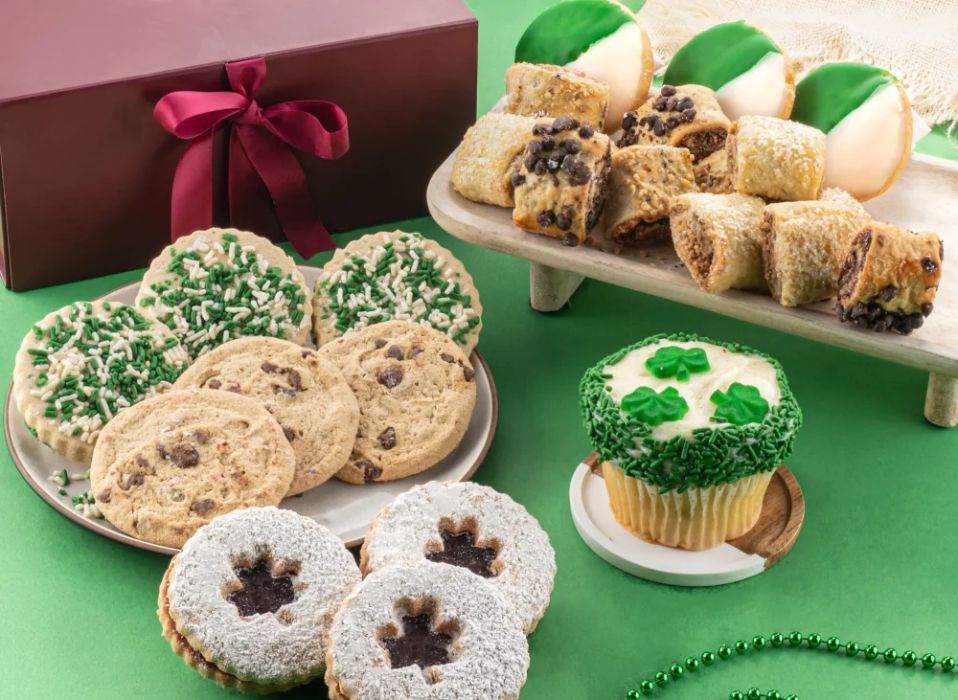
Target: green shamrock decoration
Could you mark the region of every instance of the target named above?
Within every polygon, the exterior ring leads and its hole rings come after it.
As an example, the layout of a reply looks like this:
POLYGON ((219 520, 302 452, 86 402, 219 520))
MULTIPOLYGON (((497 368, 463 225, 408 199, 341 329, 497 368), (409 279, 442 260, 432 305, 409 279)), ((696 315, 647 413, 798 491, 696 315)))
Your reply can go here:
POLYGON ((686 349, 675 346, 666 346, 658 349, 651 357, 646 360, 645 365, 654 377, 661 379, 675 376, 678 381, 685 382, 689 381, 691 373, 702 373, 711 370, 705 351, 701 348, 692 348, 686 349))
POLYGON ((755 422, 760 422, 768 413, 770 409, 769 403, 761 395, 757 387, 733 382, 726 393, 715 391, 710 398, 711 402, 717 404, 714 416, 734 425, 740 426, 755 422))
POLYGON ((674 387, 667 387, 660 394, 650 387, 642 386, 623 398, 622 405, 623 410, 639 420, 653 426, 656 426, 666 421, 675 421, 680 419, 689 411, 689 406, 685 400, 674 387))

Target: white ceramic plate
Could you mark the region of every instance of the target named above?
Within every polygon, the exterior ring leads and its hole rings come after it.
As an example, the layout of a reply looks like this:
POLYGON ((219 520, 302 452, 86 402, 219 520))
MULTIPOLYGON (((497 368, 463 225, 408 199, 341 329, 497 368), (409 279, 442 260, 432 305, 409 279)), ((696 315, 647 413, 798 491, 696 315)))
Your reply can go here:
MULTIPOLYGON (((480 466, 492 442, 498 420, 498 400, 493 378, 482 356, 475 351, 471 358, 475 373, 478 400, 467 431, 458 448, 441 462, 423 473, 397 481, 356 486, 333 479, 299 497, 286 498, 281 505, 313 519, 335 532, 349 547, 360 544, 375 516, 399 494, 414 486, 434 480, 467 481, 480 466)), ((89 481, 75 482, 66 487, 67 496, 57 494, 60 486, 47 478, 54 472, 65 468, 70 475, 85 472, 88 466, 67 460, 40 443, 29 431, 13 401, 11 386, 4 409, 4 428, 9 450, 15 464, 28 484, 51 506, 75 522, 99 534, 143 549, 170 554, 176 553, 176 549, 141 541, 117 530, 107 520, 87 518, 73 508, 70 498, 89 490, 89 481)), ((130 304, 134 301, 140 283, 135 283, 117 289, 103 296, 107 300, 130 304)), ((311 289, 319 273, 319 268, 299 266, 311 289)))

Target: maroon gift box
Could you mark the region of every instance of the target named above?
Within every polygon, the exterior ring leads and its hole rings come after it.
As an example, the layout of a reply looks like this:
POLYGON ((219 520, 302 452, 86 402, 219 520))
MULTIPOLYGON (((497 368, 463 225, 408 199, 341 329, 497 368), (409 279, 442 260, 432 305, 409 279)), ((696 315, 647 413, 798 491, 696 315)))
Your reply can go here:
MULTIPOLYGON (((331 232, 424 215, 427 180, 476 118, 477 21, 460 0, 32 0, 7 4, 0 20, 0 274, 8 287, 21 291, 145 266, 170 239, 170 198, 174 171, 188 144, 163 130, 153 119, 153 107, 167 92, 229 90, 224 63, 259 56, 266 57, 267 77, 255 100, 263 107, 290 100, 323 100, 337 103, 348 115, 350 150, 339 160, 325 160, 294 150, 324 223, 331 232)), ((227 225, 227 129, 214 136, 213 211, 216 224, 227 225)), ((278 222, 271 216, 272 230, 258 232, 281 240, 278 222)))

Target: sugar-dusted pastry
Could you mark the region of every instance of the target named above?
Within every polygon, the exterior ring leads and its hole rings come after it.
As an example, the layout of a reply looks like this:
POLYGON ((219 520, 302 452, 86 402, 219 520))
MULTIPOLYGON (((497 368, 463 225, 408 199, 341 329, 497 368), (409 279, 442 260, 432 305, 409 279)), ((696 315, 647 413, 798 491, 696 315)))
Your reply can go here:
POLYGON ((862 202, 875 197, 889 188, 905 168, 912 149, 913 114, 908 96, 897 78, 885 70, 863 63, 839 62, 824 64, 806 76, 798 85, 792 120, 815 127, 826 134, 825 187, 841 187, 862 202))
POLYGON ((769 117, 744 116, 732 125, 726 147, 728 162, 728 177, 733 191, 777 200, 794 201, 817 199, 821 191, 825 169, 825 135, 817 129, 790 121, 769 117))
POLYGON ((611 160, 611 143, 609 138, 588 124, 582 124, 574 117, 560 117, 556 119, 540 119, 534 128, 520 170, 514 177, 516 205, 513 214, 513 221, 521 229, 560 238, 567 245, 574 246, 583 242, 598 220, 602 210, 611 160))
POLYGON ((652 80, 654 65, 652 46, 647 33, 636 15, 622 4, 613 0, 566 0, 546 9, 530 24, 517 44, 515 58, 516 62, 559 65, 578 70, 610 86, 609 112, 605 124, 605 132, 611 133, 619 128, 624 113, 635 108, 645 100, 652 80))
POLYGON ((684 334, 652 337, 612 354, 587 371, 580 385, 580 403, 588 434, 599 456, 613 516, 622 526, 646 541, 692 550, 707 550, 751 531, 761 512, 764 494, 774 472, 791 453, 793 442, 802 422, 802 414, 778 362, 755 350, 684 334))
POLYGON ((786 306, 795 306, 831 298, 837 296, 839 272, 852 240, 871 222, 865 213, 839 201, 809 201, 776 203, 766 206, 762 224, 763 240, 763 260, 767 282, 774 298, 786 306))
POLYGON ((676 52, 669 64, 664 76, 665 84, 681 84, 690 83, 704 85, 714 90, 724 113, 734 121, 745 115, 764 116, 787 119, 791 113, 796 91, 793 64, 785 51, 764 31, 743 21, 736 21, 716 25, 698 34, 676 52))
POLYGON ((740 194, 721 195, 705 193, 681 195, 672 200, 670 220, 672 238, 676 252, 695 280, 705 292, 719 293, 729 289, 766 290, 762 253, 764 201, 759 198, 740 194))
POLYGON ((730 126, 729 120, 722 111, 713 91, 700 85, 679 85, 665 84, 658 95, 649 99, 637 109, 625 114, 622 125, 624 132, 616 144, 619 148, 637 144, 668 145, 689 149, 695 162, 724 147, 730 126))
POLYGON ((696 182, 701 192, 716 194, 727 194, 733 192, 728 178, 727 157, 725 149, 723 148, 696 162, 693 167, 696 182))
POLYGON ((942 274, 943 245, 938 235, 931 232, 913 232, 886 223, 874 222, 857 235, 841 268, 838 293, 838 312, 842 321, 849 321, 876 331, 892 331, 906 335, 921 327, 925 318, 931 314, 934 300, 942 274))
POLYGON ((610 88, 606 83, 594 79, 580 71, 553 65, 544 65, 529 63, 515 63, 507 70, 506 77, 507 100, 504 109, 506 113, 540 118, 570 116, 601 131, 604 126, 609 108, 610 88))
POLYGON ((466 133, 457 151, 452 176, 453 187, 463 196, 473 201, 508 207, 514 206, 512 176, 518 170, 535 118, 491 112, 482 116, 466 133))
POLYGON ((867 216, 867 213, 860 201, 843 189, 836 187, 828 187, 823 189, 819 198, 821 201, 833 201, 845 204, 853 208, 867 216))
POLYGON ((613 154, 605 212, 605 222, 609 237, 618 244, 633 245, 668 235, 669 204, 674 196, 697 191, 692 165, 692 157, 687 149, 668 146, 642 146, 638 145, 619 149, 613 154))

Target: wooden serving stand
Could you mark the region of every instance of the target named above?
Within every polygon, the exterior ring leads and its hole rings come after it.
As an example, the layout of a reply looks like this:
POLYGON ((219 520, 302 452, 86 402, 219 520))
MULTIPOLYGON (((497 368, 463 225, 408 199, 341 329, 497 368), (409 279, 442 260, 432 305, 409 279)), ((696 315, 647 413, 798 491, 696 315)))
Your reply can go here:
MULTIPOLYGON (((781 306, 769 296, 737 291, 714 295, 702 292, 676 255, 669 241, 650 248, 613 253, 602 238, 601 224, 593 234, 600 247, 582 246, 571 248, 550 237, 524 232, 514 226, 509 209, 471 202, 458 194, 450 184, 455 152, 434 173, 426 193, 431 215, 443 229, 456 237, 476 245, 530 261, 530 298, 532 307, 541 313, 561 310, 585 276, 898 363, 930 372, 924 415, 933 424, 944 427, 958 426, 958 279, 957 262, 945 265, 934 311, 922 328, 909 336, 868 331, 839 321, 832 301, 794 308, 781 306)), ((932 230, 942 237, 946 252, 958 249, 958 163, 915 153, 898 181, 889 191, 864 205, 873 218, 915 230, 932 230)))

